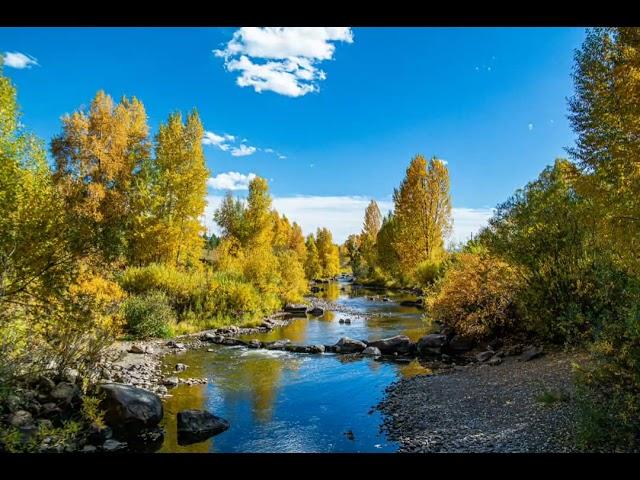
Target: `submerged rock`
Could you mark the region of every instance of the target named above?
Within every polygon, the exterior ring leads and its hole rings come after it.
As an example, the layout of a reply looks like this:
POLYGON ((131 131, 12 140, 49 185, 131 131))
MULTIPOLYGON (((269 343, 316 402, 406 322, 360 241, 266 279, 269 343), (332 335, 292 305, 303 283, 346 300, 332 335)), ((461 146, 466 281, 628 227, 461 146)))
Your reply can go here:
POLYGON ((184 410, 177 414, 178 443, 182 445, 186 445, 199 442, 218 434, 228 429, 230 425, 228 421, 214 415, 207 411, 197 410, 184 410))

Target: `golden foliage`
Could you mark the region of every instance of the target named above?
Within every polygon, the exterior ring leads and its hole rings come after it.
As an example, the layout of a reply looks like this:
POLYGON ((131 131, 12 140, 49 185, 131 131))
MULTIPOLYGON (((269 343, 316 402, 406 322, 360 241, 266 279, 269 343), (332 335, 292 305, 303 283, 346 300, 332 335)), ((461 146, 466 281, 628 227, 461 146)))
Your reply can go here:
POLYGON ((438 292, 426 299, 431 318, 451 326, 457 333, 477 338, 481 338, 507 331, 515 325, 518 320, 517 294, 522 285, 522 277, 517 268, 485 252, 475 253, 466 252, 460 254, 455 264, 448 270, 439 287, 438 292))

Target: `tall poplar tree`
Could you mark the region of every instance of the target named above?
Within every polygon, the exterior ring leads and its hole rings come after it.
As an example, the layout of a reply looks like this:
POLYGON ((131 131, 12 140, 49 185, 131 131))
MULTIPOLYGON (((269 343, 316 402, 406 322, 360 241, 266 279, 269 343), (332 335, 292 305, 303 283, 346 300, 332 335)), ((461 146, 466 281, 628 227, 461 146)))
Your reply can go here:
POLYGON ((395 217, 397 222, 398 234, 395 239, 395 249, 398 254, 403 274, 410 276, 421 262, 434 259, 443 252, 444 240, 449 234, 452 228, 451 209, 451 201, 449 191, 449 174, 444 162, 434 157, 429 163, 422 155, 417 155, 412 160, 406 171, 406 175, 399 188, 394 191, 395 217))

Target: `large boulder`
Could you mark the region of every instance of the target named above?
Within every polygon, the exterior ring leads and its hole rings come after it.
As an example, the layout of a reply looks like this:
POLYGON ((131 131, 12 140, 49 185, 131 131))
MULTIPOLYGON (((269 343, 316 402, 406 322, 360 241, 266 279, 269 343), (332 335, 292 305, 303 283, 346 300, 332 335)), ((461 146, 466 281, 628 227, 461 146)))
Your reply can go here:
POLYGON ((104 396, 100 406, 105 412, 105 422, 116 431, 131 433, 137 433, 143 430, 155 427, 163 417, 163 406, 159 396, 147 390, 123 384, 111 383, 100 386, 104 396))
POLYGON ((230 425, 228 421, 214 415, 207 411, 197 410, 186 410, 178 412, 177 418, 178 443, 182 445, 199 442, 218 434, 228 429, 230 425))
POLYGON ((338 353, 359 353, 363 351, 367 346, 365 343, 358 340, 355 340, 348 337, 341 337, 335 345, 335 351, 338 353))
POLYGON ((429 334, 424 336, 419 339, 416 345, 417 350, 419 355, 425 356, 432 355, 437 355, 441 353, 442 347, 444 347, 447 342, 447 336, 443 334, 429 334))
POLYGON ((395 353, 404 354, 410 353, 412 349, 412 343, 408 336, 402 335, 398 335, 396 336, 368 342, 368 347, 375 347, 379 349, 381 353, 386 355, 395 353))
POLYGON ((447 350, 452 353, 462 353, 473 349, 475 342, 471 338, 460 335, 454 335, 450 340, 447 345, 447 350))

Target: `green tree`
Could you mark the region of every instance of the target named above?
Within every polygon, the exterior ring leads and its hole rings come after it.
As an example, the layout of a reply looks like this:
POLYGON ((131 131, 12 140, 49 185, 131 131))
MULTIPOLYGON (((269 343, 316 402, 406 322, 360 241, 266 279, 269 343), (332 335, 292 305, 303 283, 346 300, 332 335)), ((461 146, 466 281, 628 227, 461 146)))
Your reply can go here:
POLYGON ((322 275, 322 266, 321 268, 316 242, 313 234, 309 234, 306 239, 306 249, 307 253, 305 263, 304 265, 305 275, 308 279, 319 279, 322 275))

